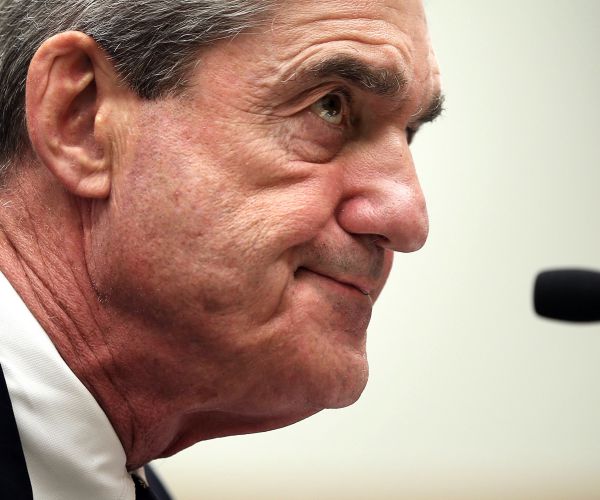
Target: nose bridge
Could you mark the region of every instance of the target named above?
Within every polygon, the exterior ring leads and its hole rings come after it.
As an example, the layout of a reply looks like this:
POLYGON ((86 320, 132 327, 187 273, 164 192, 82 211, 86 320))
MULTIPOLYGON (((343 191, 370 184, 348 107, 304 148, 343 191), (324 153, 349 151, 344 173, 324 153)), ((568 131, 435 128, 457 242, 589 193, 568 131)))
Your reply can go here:
POLYGON ((346 195, 338 213, 339 224, 349 233, 377 236, 377 240, 381 246, 400 252, 411 252, 419 249, 425 242, 428 232, 428 219, 425 199, 420 186, 410 150, 404 131, 392 130, 378 136, 377 140, 357 145, 347 171, 346 184, 346 195))

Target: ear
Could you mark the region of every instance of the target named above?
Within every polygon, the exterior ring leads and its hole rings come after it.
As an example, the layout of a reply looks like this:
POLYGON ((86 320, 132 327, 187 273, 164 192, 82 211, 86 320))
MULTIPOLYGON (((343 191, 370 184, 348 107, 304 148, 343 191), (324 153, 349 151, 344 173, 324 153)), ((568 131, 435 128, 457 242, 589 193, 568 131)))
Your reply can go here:
POLYGON ((119 103, 125 91, 112 65, 104 52, 93 39, 82 33, 73 31, 59 34, 45 41, 38 50, 31 61, 27 78, 26 95, 26 118, 31 144, 38 157, 68 191, 78 196, 88 198, 107 198, 111 189, 113 154, 112 138, 121 135, 114 132, 121 114, 119 103))

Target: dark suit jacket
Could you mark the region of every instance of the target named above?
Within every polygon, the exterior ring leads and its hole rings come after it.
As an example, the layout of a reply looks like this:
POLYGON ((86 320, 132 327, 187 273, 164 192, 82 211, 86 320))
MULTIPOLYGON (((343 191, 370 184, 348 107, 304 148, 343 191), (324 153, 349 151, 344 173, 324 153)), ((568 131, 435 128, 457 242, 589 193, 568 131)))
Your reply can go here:
MULTIPOLYGON (((21 500, 33 500, 32 489, 11 402, 1 366, 0 367, 0 499, 21 500)), ((172 500, 168 493, 150 467, 146 467, 146 474, 149 485, 148 489, 142 487, 136 481, 136 497, 141 500, 172 500)))

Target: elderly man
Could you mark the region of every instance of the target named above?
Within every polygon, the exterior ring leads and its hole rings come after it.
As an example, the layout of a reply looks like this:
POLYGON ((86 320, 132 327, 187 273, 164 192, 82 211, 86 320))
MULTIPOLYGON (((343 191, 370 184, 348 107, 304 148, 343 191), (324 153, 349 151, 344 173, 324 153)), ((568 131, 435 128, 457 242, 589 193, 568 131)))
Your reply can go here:
POLYGON ((422 123, 433 120, 441 108, 439 80, 420 0, 44 0, 0 0, 0 364, 3 371, 2 432, 1 459, 0 498, 78 499, 132 499, 136 493, 130 472, 202 440, 284 427, 324 409, 348 406, 359 397, 367 380, 365 334, 373 305, 390 271, 393 251, 410 252, 422 247, 429 229, 426 209, 408 145, 422 123))

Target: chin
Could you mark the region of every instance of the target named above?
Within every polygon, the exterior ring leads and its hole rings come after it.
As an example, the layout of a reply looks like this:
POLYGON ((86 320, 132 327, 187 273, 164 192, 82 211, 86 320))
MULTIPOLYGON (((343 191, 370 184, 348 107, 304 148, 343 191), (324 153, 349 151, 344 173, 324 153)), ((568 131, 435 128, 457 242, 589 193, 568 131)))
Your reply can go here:
POLYGON ((351 405, 359 399, 365 388, 368 380, 369 371, 366 356, 356 354, 350 358, 352 359, 338 360, 331 365, 326 373, 321 372, 319 377, 315 377, 315 383, 309 385, 306 396, 307 400, 311 406, 323 409, 337 409, 346 407, 351 405))
POLYGON ((333 409, 337 409, 347 407, 355 403, 361 396, 366 386, 368 378, 368 373, 364 373, 359 379, 352 381, 351 385, 345 387, 334 397, 330 399, 329 404, 324 408, 333 409))
POLYGON ((295 386, 297 396, 296 401, 309 407, 323 409, 333 409, 346 407, 356 402, 364 391, 369 378, 369 368, 366 352, 366 329, 363 324, 352 330, 347 327, 343 329, 319 329, 310 342, 303 344, 303 348, 287 359, 290 363, 288 367, 296 365, 293 371, 295 375, 290 381, 290 389, 295 386))
POLYGON ((287 356, 285 365, 270 374, 267 382, 264 378, 260 383, 253 384, 253 388, 260 387, 258 393, 248 394, 240 401, 240 411, 248 410, 255 415, 285 416, 311 414, 326 409, 337 409, 346 407, 356 402, 364 391, 368 380, 369 371, 366 357, 363 353, 340 348, 334 354, 329 346, 329 351, 314 348, 300 356, 287 356), (250 408, 247 401, 252 401, 250 408))

